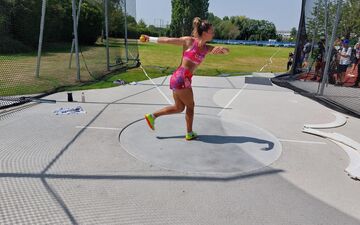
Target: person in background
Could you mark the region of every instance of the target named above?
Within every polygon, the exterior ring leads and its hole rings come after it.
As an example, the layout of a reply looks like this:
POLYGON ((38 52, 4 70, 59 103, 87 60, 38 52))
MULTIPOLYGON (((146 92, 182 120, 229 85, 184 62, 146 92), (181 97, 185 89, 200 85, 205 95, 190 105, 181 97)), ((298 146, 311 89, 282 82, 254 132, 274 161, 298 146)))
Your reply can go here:
POLYGON ((288 56, 287 69, 288 72, 291 67, 293 63, 294 59, 294 55, 291 51, 288 56))
POLYGON ((303 65, 302 63, 303 68, 307 68, 308 66, 308 62, 311 50, 312 45, 311 44, 309 40, 307 39, 306 38, 306 42, 302 50, 303 58, 303 65))
POLYGON ((324 71, 325 61, 324 56, 325 58, 325 38, 321 38, 319 42, 318 43, 318 48, 316 49, 315 64, 315 74, 313 78, 310 80, 317 80, 317 76, 318 78, 319 76, 321 81, 322 75, 324 71))
POLYGON ((342 43, 343 39, 339 37, 338 36, 334 43, 334 48, 337 50, 335 51, 339 51, 342 45, 342 43))
POLYGON ((355 70, 357 66, 358 71, 357 72, 357 78, 354 85, 352 86, 355 87, 359 87, 360 79, 360 37, 359 37, 358 41, 354 47, 355 51, 356 51, 355 60, 354 65, 353 63, 352 74, 355 70))
POLYGON ((342 48, 340 48, 338 53, 339 59, 339 63, 337 73, 338 77, 337 78, 337 83, 338 85, 342 85, 344 84, 344 80, 346 73, 347 69, 349 66, 351 62, 350 63, 350 58, 352 50, 352 49, 353 48, 349 47, 349 41, 348 39, 344 39, 342 42, 342 48))

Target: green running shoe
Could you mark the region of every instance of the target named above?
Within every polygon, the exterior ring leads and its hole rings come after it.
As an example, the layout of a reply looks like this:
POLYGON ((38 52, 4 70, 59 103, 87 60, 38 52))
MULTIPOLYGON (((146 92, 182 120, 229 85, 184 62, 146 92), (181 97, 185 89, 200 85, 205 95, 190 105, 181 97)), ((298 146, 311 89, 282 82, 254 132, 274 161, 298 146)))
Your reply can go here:
POLYGON ((155 130, 155 119, 153 115, 151 114, 147 114, 146 113, 145 118, 149 126, 152 130, 155 130))
POLYGON ((188 141, 196 139, 198 137, 197 133, 193 132, 189 132, 191 133, 187 133, 185 137, 186 140, 188 141))

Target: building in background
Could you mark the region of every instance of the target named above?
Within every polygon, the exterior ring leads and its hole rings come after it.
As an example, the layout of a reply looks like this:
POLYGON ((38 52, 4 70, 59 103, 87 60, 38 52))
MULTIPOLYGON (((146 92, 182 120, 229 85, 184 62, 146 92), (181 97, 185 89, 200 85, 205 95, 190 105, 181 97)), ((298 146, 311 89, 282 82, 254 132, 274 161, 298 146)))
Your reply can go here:
POLYGON ((291 37, 291 32, 289 31, 277 31, 277 35, 281 35, 283 40, 289 40, 291 37))

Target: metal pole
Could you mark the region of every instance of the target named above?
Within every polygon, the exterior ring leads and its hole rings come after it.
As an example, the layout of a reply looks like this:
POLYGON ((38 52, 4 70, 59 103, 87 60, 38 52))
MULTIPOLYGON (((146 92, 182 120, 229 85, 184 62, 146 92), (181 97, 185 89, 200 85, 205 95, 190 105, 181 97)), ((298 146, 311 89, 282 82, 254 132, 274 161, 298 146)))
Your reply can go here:
MULTIPOLYGON (((328 51, 328 42, 329 44, 328 35, 328 4, 328 0, 324 0, 324 36, 325 40, 324 47, 324 54, 322 59, 322 63, 326 60, 328 51)), ((321 87, 322 81, 323 78, 324 80, 324 70, 323 72, 321 68, 321 70, 322 74, 320 75, 321 77, 320 81, 318 85, 318 89, 316 93, 318 94, 321 87)), ((319 5, 321 8, 321 3, 319 5)), ((322 68, 323 68, 322 64, 321 67, 322 68)))
MULTIPOLYGON (((313 37, 311 45, 311 49, 309 54, 309 58, 312 58, 313 53, 316 39, 317 31, 317 22, 315 22, 316 25, 313 33, 313 37)), ((307 72, 310 72, 311 70, 311 68, 315 62, 316 59, 312 59, 314 60, 312 64, 310 66, 310 63, 308 63, 308 67, 307 72)))
POLYGON ((125 23, 125 50, 126 58, 126 62, 128 62, 128 40, 127 25, 127 9, 126 4, 127 0, 124 0, 124 7, 125 23))
POLYGON ((324 36, 325 40, 325 51, 324 58, 328 57, 327 56, 328 50, 327 48, 328 44, 328 0, 325 0, 324 5, 325 11, 324 15, 325 13, 325 29, 324 33, 325 32, 324 36))
POLYGON ((106 53, 107 67, 107 71, 110 71, 110 61, 109 44, 109 34, 108 17, 108 0, 104 0, 105 8, 105 27, 106 43, 106 53))
POLYGON ((301 15, 298 28, 296 40, 296 46, 294 54, 294 64, 292 65, 291 74, 292 75, 297 74, 299 65, 298 65, 301 60, 301 54, 302 48, 299 46, 303 46, 304 43, 303 42, 302 37, 304 32, 305 26, 305 12, 306 0, 302 0, 301 15))
MULTIPOLYGON (((69 64, 69 69, 71 69, 72 59, 74 49, 75 45, 75 40, 73 39, 72 41, 71 52, 69 64)), ((79 19, 80 15, 81 9, 82 0, 79 0, 79 2, 78 7, 79 5, 77 16, 77 26, 78 24, 79 19)))
POLYGON ((335 41, 335 38, 339 21, 340 19, 341 10, 342 0, 337 0, 337 8, 335 22, 333 26, 332 35, 330 42, 328 43, 327 50, 328 53, 326 57, 326 64, 324 72, 319 95, 323 97, 325 85, 326 84, 328 79, 328 75, 331 57, 332 45, 335 41))
POLYGON ((41 57, 42 49, 43 39, 44 25, 45 21, 46 7, 46 0, 42 0, 42 11, 40 27, 40 33, 39 37, 38 52, 37 61, 36 74, 36 78, 39 78, 40 69, 41 57))
POLYGON ((76 5, 75 0, 72 0, 72 10, 73 22, 73 26, 75 42, 76 61, 77 67, 77 80, 80 81, 80 69, 79 52, 78 39, 77 24, 76 7, 76 5))
MULTIPOLYGON (((315 15, 314 28, 312 41, 311 48, 309 55, 310 59, 313 54, 316 38, 318 26, 318 22, 319 14, 320 10, 319 9, 321 2, 321 0, 319 0, 319 7, 316 7, 315 11, 315 15)), ((310 65, 310 67, 308 63, 308 71, 306 72, 310 72, 311 68, 313 64, 310 65)), ((315 58, 314 60, 316 60, 315 58)))

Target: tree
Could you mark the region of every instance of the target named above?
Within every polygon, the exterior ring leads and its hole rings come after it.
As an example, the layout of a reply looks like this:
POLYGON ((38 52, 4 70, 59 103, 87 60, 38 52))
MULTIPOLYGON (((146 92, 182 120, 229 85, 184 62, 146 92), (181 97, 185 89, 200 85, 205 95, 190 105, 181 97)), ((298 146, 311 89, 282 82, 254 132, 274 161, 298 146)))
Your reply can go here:
MULTIPOLYGON (((306 18, 306 33, 309 39, 313 39, 313 38, 317 39, 321 36, 325 36, 325 27, 327 27, 327 36, 330 37, 331 36, 332 28, 335 22, 337 6, 336 2, 327 1, 329 5, 325 6, 325 0, 318 0, 314 2, 314 3, 309 14, 306 18), (328 16, 327 25, 325 25, 325 8, 328 12, 328 16)), ((360 33, 360 0, 345 0, 341 6, 341 16, 337 31, 336 36, 341 37, 345 37, 349 38, 351 33, 355 33, 356 34, 360 33)))
POLYGON ((13 38, 21 42, 34 48, 37 46, 38 41, 39 27, 39 23, 41 15, 41 1, 31 0, 15 0, 14 5, 12 9, 11 22, 11 32, 13 38))
POLYGON ((215 34, 214 38, 216 39, 220 39, 221 37, 220 33, 222 32, 220 26, 221 22, 222 24, 222 19, 216 16, 212 13, 208 13, 208 19, 207 17, 208 22, 212 24, 215 29, 215 34))
POLYGON ((185 9, 184 8, 183 2, 179 0, 172 0, 172 15, 170 27, 170 35, 173 36, 182 36, 184 33, 184 24, 183 17, 185 9))
POLYGON ((247 40, 250 35, 248 29, 249 20, 247 17, 243 16, 234 16, 230 18, 231 22, 237 26, 239 30, 240 34, 239 35, 236 39, 243 40, 247 40))
POLYGON ((110 2, 109 7, 109 36, 116 37, 123 37, 124 35, 125 19, 124 14, 122 10, 121 6, 119 2, 115 1, 116 2, 110 2))
POLYGON ((0 50, 0 54, 4 53, 6 54, 10 54, 30 51, 31 49, 30 47, 25 45, 21 42, 13 39, 11 32, 11 15, 12 9, 14 5, 13 5, 11 0, 0 0, 0 50))
POLYGON ((259 20, 258 23, 258 27, 259 25, 257 32, 260 38, 258 39, 262 40, 275 39, 277 38, 277 34, 275 25, 271 22, 264 20, 259 20))
POLYGON ((0 6, 1 4, 0 11, 0 34, 4 35, 8 33, 9 32, 10 20, 10 11, 11 5, 9 1, 7 0, 0 0, 0 6))
POLYGON ((79 34, 79 41, 80 43, 89 45, 94 44, 101 35, 103 17, 101 7, 101 5, 95 4, 89 4, 88 2, 84 2, 81 7, 82 10, 80 15, 79 22, 78 32, 79 34))
POLYGON ((215 30, 216 34, 215 38, 222 39, 227 39, 250 40, 262 40, 275 39, 277 38, 276 29, 275 25, 271 22, 264 20, 260 20, 250 19, 244 16, 240 16, 224 17, 222 20, 211 13, 209 13, 209 19, 216 22, 215 26, 215 30))
POLYGON ((240 34, 238 27, 229 20, 226 20, 222 22, 219 27, 220 27, 221 32, 220 34, 223 39, 229 39, 227 40, 234 39, 240 34))
POLYGON ((332 28, 334 24, 336 16, 336 12, 337 6, 336 2, 328 1, 327 2, 327 7, 325 4, 325 0, 315 0, 310 12, 308 13, 304 13, 307 15, 305 19, 306 36, 311 40, 315 38, 315 39, 319 39, 321 35, 322 36, 325 35, 325 31, 327 30, 328 34, 326 35, 331 36, 332 28), (327 24, 325 24, 325 17, 326 17, 325 13, 327 10, 327 24))
POLYGON ((342 18, 340 22, 340 32, 342 36, 346 36, 348 37, 352 33, 360 34, 360 1, 358 0, 347 0, 346 2, 345 0, 342 10, 342 18))
POLYGON ((141 29, 145 29, 147 26, 143 19, 139 19, 141 20, 138 22, 138 28, 141 29))
POLYGON ((214 25, 215 26, 221 23, 222 22, 221 18, 220 18, 216 16, 212 13, 211 12, 209 13, 208 14, 207 20, 210 21, 208 22, 214 25))
POLYGON ((172 16, 170 28, 171 36, 181 36, 190 35, 192 30, 192 22, 195 17, 199 17, 203 19, 207 18, 208 14, 209 0, 172 0, 172 16))
POLYGON ((290 32, 290 40, 293 40, 291 41, 296 40, 297 36, 297 29, 294 27, 293 27, 290 32))

